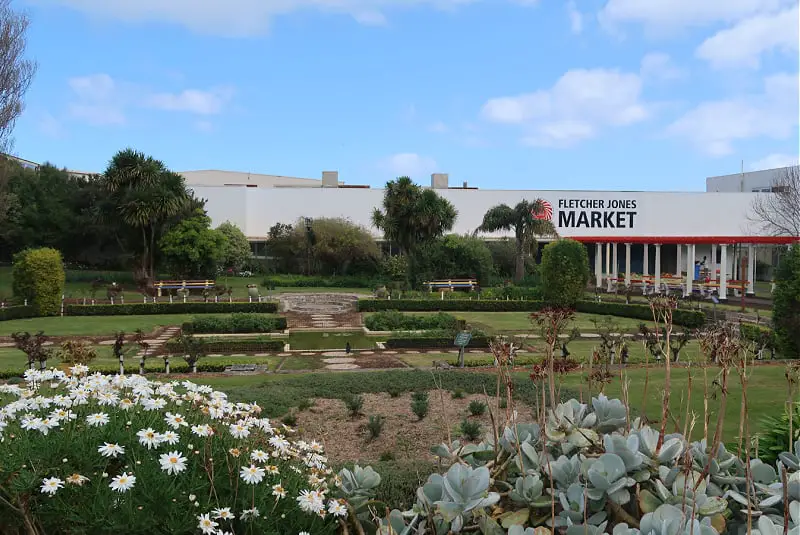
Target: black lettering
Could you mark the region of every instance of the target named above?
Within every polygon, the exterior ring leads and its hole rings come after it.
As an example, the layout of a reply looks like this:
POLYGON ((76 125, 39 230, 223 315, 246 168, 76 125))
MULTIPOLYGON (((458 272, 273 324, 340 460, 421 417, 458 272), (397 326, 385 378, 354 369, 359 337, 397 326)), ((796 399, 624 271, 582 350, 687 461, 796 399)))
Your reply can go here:
POLYGON ((559 199, 558 202, 558 207, 560 208, 564 208, 565 200, 563 199, 559 199))
POLYGON ((632 200, 632 204, 630 208, 633 210, 636 210, 637 206, 637 204, 636 200, 632 200))
POLYGON ((629 223, 628 228, 633 228, 634 226, 634 217, 636 214, 636 212, 632 211, 627 212, 627 214, 629 217, 629 223))
POLYGON ((625 228, 624 216, 624 212, 616 212, 616 218, 617 228, 625 228))
POLYGON ((599 209, 603 209, 604 207, 604 200, 601 199, 598 201, 599 203, 597 207, 599 209))
POLYGON ((591 228, 602 228, 602 213, 598 211, 592 211, 591 214, 591 228))
POLYGON ((576 226, 579 227, 589 227, 589 220, 586 212, 582 210, 579 214, 576 226))
POLYGON ((558 227, 575 227, 575 211, 569 211, 559 210, 559 222, 558 227))
POLYGON ((604 217, 603 228, 615 228, 612 218, 614 212, 608 211, 604 213, 604 217))

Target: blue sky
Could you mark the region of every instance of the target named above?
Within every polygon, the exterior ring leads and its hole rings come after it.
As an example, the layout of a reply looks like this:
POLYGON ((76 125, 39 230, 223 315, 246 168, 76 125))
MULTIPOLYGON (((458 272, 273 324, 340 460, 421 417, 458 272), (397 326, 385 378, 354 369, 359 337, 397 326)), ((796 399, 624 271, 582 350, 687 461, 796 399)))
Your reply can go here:
POLYGON ((102 171, 113 152, 129 146, 153 155, 175 170, 218 169, 320 178, 322 170, 338 170, 345 183, 378 186, 403 173, 426 185, 432 172, 449 172, 451 184, 464 182, 486 189, 703 190, 705 177, 747 170, 798 163, 798 0, 225 0, 16 0, 30 15, 29 53, 40 66, 14 134, 17 156, 85 171, 102 171))

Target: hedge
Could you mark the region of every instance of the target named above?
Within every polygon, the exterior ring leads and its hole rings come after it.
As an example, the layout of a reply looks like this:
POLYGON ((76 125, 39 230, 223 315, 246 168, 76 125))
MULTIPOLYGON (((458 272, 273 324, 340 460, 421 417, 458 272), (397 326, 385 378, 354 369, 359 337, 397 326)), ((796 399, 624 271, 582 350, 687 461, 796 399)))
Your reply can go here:
POLYGON ((381 311, 367 317, 364 322, 365 326, 370 330, 375 331, 429 330, 435 329, 440 330, 456 330, 458 327, 458 321, 455 316, 441 312, 433 315, 414 315, 404 314, 394 310, 390 311, 381 311))
POLYGON ((83 305, 71 304, 65 306, 65 315, 72 316, 108 316, 131 315, 182 314, 193 314, 232 313, 236 312, 249 313, 277 313, 278 306, 276 302, 246 303, 242 302, 224 303, 203 302, 169 303, 162 303, 109 304, 83 305))
MULTIPOLYGON (((393 349, 416 349, 439 348, 447 348, 451 349, 455 348, 454 344, 455 334, 449 337, 437 336, 401 337, 395 337, 389 338, 385 343, 385 347, 393 349)), ((491 340, 488 336, 483 335, 471 338, 466 347, 471 348, 488 348, 491 340)))
MULTIPOLYGON (((285 340, 280 340, 265 338, 241 339, 206 339, 204 347, 207 354, 220 353, 281 352, 284 350, 285 340)), ((176 354, 180 354, 183 350, 182 345, 175 340, 170 340, 164 346, 167 353, 176 354)))
MULTIPOLYGON (((464 365, 469 368, 474 367, 491 367, 495 366, 495 362, 493 358, 476 358, 476 359, 465 356, 465 361, 464 365)), ((534 364, 538 364, 541 360, 530 357, 516 357, 514 360, 514 367, 530 366, 534 364)), ((447 363, 453 367, 458 367, 458 359, 448 359, 447 363)))
POLYGON ((0 321, 5 321, 9 320, 22 319, 37 317, 36 310, 31 306, 12 306, 10 307, 0 308, 0 321))
POLYGON ((283 330, 287 328, 286 318, 278 316, 267 316, 259 314, 241 313, 234 313, 227 316, 208 316, 196 317, 191 320, 182 324, 182 331, 188 334, 205 334, 218 333, 222 334, 249 333, 266 333, 279 330, 283 330))
POLYGON ((375 288, 378 284, 376 280, 368 277, 350 276, 338 276, 332 277, 287 275, 289 276, 273 276, 265 278, 261 285, 268 288, 281 287, 308 287, 331 288, 375 288))
MULTIPOLYGON (((358 300, 358 308, 359 312, 370 312, 386 310, 396 310, 405 312, 432 311, 491 312, 537 312, 546 306, 542 301, 532 301, 474 300, 470 301, 460 300, 432 300, 358 300)), ((652 321, 653 317, 650 307, 646 305, 588 301, 579 301, 576 306, 576 312, 640 319, 645 322, 652 321)), ((705 314, 701 311, 677 309, 673 312, 673 324, 689 328, 697 328, 703 325, 705 321, 705 314)))
POLYGON ((746 340, 755 342, 768 350, 774 350, 777 346, 778 341, 777 336, 773 329, 753 324, 741 323, 739 327, 741 337, 746 340))

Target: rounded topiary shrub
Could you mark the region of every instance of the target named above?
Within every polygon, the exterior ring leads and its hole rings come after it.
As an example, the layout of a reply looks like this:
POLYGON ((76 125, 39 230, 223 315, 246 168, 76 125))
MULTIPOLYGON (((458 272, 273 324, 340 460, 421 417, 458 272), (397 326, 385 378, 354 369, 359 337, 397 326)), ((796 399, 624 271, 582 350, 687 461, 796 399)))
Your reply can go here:
POLYGON ((44 316, 59 314, 65 282, 65 273, 61 254, 58 250, 50 248, 25 249, 14 256, 13 269, 13 292, 18 301, 27 303, 32 306, 37 314, 44 316))
POLYGON ((587 251, 583 244, 574 240, 566 239, 562 239, 549 243, 543 250, 540 272, 542 281, 542 296, 547 305, 572 307, 582 298, 589 280, 589 265, 587 251))

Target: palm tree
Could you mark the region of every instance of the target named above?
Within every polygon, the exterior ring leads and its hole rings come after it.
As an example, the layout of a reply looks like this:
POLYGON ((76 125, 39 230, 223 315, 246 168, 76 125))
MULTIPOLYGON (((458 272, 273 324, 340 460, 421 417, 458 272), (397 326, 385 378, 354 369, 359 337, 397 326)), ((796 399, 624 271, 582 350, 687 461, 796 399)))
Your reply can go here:
POLYGON ((112 159, 104 175, 104 183, 114 199, 114 209, 123 223, 141 233, 141 253, 139 269, 142 277, 149 282, 153 280, 155 268, 155 244, 165 222, 174 216, 182 212, 193 199, 187 190, 182 176, 168 170, 162 162, 132 149, 126 149, 117 153, 112 159))
POLYGON ((505 204, 500 204, 489 209, 485 214, 481 225, 475 232, 496 232, 502 230, 514 230, 516 242, 516 249, 515 282, 521 281, 525 274, 525 259, 529 257, 538 237, 551 236, 556 236, 557 232, 551 221, 536 216, 544 212, 544 200, 537 199, 532 202, 524 200, 512 208, 505 204))
POLYGON ((402 254, 409 255, 417 245, 426 243, 439 237, 452 228, 458 213, 451 203, 432 190, 425 190, 415 183, 408 177, 401 177, 387 183, 383 203, 383 211, 376 208, 373 213, 372 221, 375 226, 383 231, 386 239, 397 244, 402 254))

